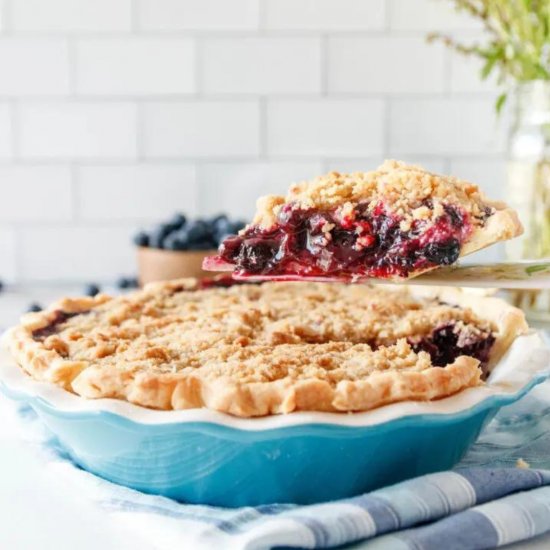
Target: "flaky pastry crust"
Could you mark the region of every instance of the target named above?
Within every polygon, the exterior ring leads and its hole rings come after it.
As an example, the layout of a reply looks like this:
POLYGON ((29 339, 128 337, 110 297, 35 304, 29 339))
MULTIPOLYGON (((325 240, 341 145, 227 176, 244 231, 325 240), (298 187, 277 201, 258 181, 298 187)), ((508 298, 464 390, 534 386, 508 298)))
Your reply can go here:
POLYGON ((149 285, 142 291, 115 298, 104 296, 61 300, 47 311, 23 316, 22 323, 8 334, 8 346, 19 365, 35 379, 53 383, 86 398, 113 397, 156 409, 183 409, 204 407, 244 417, 284 413, 302 410, 359 412, 397 401, 438 399, 482 383, 478 360, 462 354, 443 366, 434 368, 429 353, 414 348, 413 341, 430 335, 435 326, 458 326, 464 335, 490 334, 495 338, 491 351, 489 368, 527 327, 522 312, 495 298, 472 297, 457 290, 397 287, 389 289, 355 285, 304 283, 276 283, 200 289, 197 281, 191 279, 149 285))

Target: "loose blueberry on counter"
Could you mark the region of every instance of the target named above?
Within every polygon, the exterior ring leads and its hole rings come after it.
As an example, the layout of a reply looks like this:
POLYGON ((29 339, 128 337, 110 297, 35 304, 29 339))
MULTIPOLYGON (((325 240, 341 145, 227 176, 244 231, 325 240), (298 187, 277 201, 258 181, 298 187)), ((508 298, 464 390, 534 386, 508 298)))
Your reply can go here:
POLYGON ((138 279, 135 277, 131 277, 121 276, 116 282, 116 287, 119 289, 127 289, 136 288, 139 286, 138 279))
POLYGON ((29 304, 26 311, 30 313, 35 312, 39 312, 43 310, 43 307, 39 304, 35 302, 29 304))
POLYGON ((140 231, 135 235, 133 240, 136 245, 141 247, 145 247, 149 246, 149 236, 146 232, 142 231, 140 231))
POLYGON ((4 289, 4 285, 3 281, 0 280, 0 294, 4 289))
POLYGON ((139 288, 139 281, 137 277, 130 277, 127 279, 128 287, 129 288, 139 288))
POLYGON ((85 295, 90 297, 94 297, 98 294, 100 293, 100 288, 97 284, 91 283, 87 285, 86 286, 84 292, 85 295))

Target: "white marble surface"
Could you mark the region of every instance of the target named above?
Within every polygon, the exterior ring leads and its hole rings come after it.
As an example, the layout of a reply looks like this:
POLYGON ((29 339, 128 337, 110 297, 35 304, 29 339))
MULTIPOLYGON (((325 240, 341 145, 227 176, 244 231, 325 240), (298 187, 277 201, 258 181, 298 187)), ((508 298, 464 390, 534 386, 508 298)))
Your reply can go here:
MULTIPOLYGON (((0 395, 0 497, 0 549, 20 550, 120 550, 155 550, 151 545, 139 539, 127 529, 114 523, 109 516, 65 487, 59 487, 54 478, 47 476, 33 451, 20 442, 16 429, 10 421, 11 409, 8 402, 0 395)), ((10 289, 0 293, 0 329, 13 325, 31 301, 36 301, 45 305, 63 295, 76 294, 82 291, 82 287, 53 286, 22 289, 10 289)), ((509 546, 510 549, 543 550, 550 548, 550 535, 546 535, 528 542, 509 546)), ((356 549, 362 545, 353 545, 356 549)))
MULTIPOLYGON (((0 395, 0 494, 0 548, 18 550, 98 550, 152 550, 151 546, 140 541, 125 529, 114 524, 106 514, 78 495, 56 485, 56 481, 45 473, 33 451, 20 441, 16 428, 10 420, 12 412, 9 402, 0 395)), ((31 289, 7 290, 0 294, 0 329, 14 324, 30 302, 36 301, 45 305, 62 295, 77 294, 82 291, 81 287, 40 287, 31 289)))
POLYGON ((3 420, 0 429, 0 548, 18 550, 98 550, 152 550, 151 546, 134 537, 128 530, 118 526, 103 512, 86 500, 79 498, 79 495, 57 485, 55 479, 47 475, 31 449, 21 442, 6 420, 9 416, 9 411, 4 398, 0 398, 0 414, 3 420))

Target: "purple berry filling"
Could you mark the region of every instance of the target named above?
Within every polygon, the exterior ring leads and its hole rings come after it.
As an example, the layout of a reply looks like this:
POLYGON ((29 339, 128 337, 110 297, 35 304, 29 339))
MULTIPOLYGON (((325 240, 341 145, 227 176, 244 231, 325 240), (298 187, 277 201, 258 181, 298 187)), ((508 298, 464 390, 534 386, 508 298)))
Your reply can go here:
POLYGON ((42 328, 36 330, 32 332, 33 339, 38 340, 43 340, 52 335, 58 332, 59 326, 66 322, 69 319, 77 315, 88 313, 84 311, 82 312, 66 312, 62 310, 56 310, 54 313, 54 317, 50 323, 42 328))
POLYGON ((457 331, 454 324, 447 324, 433 330, 430 336, 424 338, 418 341, 409 341, 415 352, 425 351, 429 354, 433 365, 437 367, 442 367, 453 362, 458 357, 464 355, 472 357, 480 361, 480 367, 484 378, 487 374, 487 368, 491 350, 496 338, 489 332, 473 335, 464 335, 457 331))
POLYGON ((381 278, 394 277, 407 277, 411 272, 437 266, 453 264, 459 257, 462 244, 471 232, 471 226, 466 213, 451 205, 445 205, 443 212, 433 223, 425 220, 413 220, 406 231, 401 226, 401 219, 380 205, 371 211, 360 204, 350 218, 340 219, 335 211, 301 210, 288 203, 281 211, 278 217, 278 224, 273 230, 265 230, 258 226, 250 226, 243 234, 226 239, 219 248, 219 256, 222 261, 235 265, 238 274, 266 275, 291 274, 306 276, 354 275, 381 278))

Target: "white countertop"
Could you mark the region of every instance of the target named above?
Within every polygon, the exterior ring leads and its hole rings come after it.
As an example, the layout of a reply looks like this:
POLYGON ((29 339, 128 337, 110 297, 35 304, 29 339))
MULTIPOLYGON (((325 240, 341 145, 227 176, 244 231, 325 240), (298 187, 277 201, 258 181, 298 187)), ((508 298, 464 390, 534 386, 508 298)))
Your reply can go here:
MULTIPOLYGON (((85 499, 69 498, 56 487, 56 480, 46 475, 33 451, 20 441, 14 426, 9 420, 12 410, 6 398, 0 397, 0 489, 0 526, 0 548, 18 550, 98 550, 152 550, 151 545, 146 545, 126 530, 114 524, 108 516, 85 499)), ((38 302, 45 306, 62 295, 82 293, 82 286, 69 287, 37 287, 32 289, 6 290, 0 294, 0 329, 13 325, 31 302, 38 302)))
MULTIPOLYGON (((151 545, 145 545, 126 530, 114 524, 108 516, 89 502, 78 498, 77 494, 72 498, 60 494, 55 479, 47 477, 33 452, 18 441, 17 434, 11 433, 4 421, 0 430, 0 522, 0 548, 18 550, 98 550, 152 550, 151 545)), ((0 397, 0 413, 4 420, 6 405, 0 397)))
MULTIPOLYGON (((12 412, 8 402, 0 396, 0 495, 0 548, 19 550, 94 550, 155 550, 150 545, 143 542, 126 529, 114 523, 107 515, 84 499, 69 497, 56 486, 56 479, 46 475, 33 451, 20 442, 17 433, 9 419, 12 412)), ((82 291, 82 286, 64 287, 37 287, 30 289, 8 290, 0 293, 0 330, 15 324, 30 302, 38 302, 45 306, 63 295, 76 295, 82 291)), ((545 535, 526 543, 512 545, 507 548, 519 550, 547 550, 550 546, 550 535, 545 535)))

